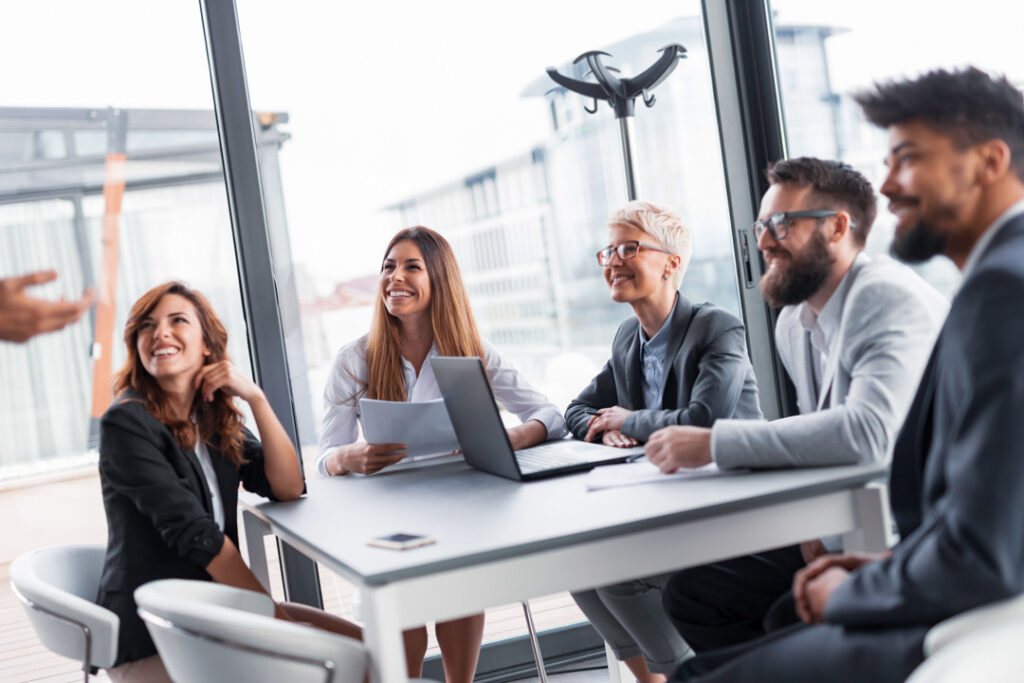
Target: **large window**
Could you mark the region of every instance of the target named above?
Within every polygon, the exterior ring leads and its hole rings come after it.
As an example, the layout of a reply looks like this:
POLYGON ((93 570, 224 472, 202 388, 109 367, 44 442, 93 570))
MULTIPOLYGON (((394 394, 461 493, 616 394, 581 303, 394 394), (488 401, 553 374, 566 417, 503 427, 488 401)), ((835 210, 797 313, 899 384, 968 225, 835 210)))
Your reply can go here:
POLYGON ((6 436, 0 443, 0 480, 96 462, 97 422, 110 401, 110 379, 124 361, 122 333, 127 310, 142 292, 167 279, 183 279, 207 294, 229 328, 231 354, 244 372, 250 371, 249 357, 199 13, 194 5, 169 4, 142 10, 136 2, 114 2, 92 5, 54 0, 11 7, 4 23, 9 27, 48 27, 43 41, 38 31, 7 30, 0 51, 11 68, 0 116, 0 274, 4 277, 52 267, 61 273, 58 282, 33 291, 38 297, 77 297, 86 285, 96 288, 98 304, 79 324, 21 345, 0 344, 0 429, 6 436))
MULTIPOLYGON (((594 253, 606 243, 605 219, 626 200, 618 127, 611 110, 602 104, 595 116, 584 109, 592 103, 556 87, 545 73, 547 65, 582 79, 587 68, 572 61, 586 50, 605 50, 624 76, 641 72, 667 43, 683 43, 688 56, 655 92, 656 104, 648 110, 638 99, 635 123, 639 197, 677 207, 693 235, 694 256, 680 290, 695 302, 709 300, 740 314, 732 236, 708 52, 699 2, 675 0, 601 9, 587 2, 530 3, 501 6, 454 2, 351 6, 293 2, 285 15, 274 5, 240 2, 238 9, 253 111, 287 111, 279 169, 285 205, 269 212, 275 264, 294 263, 297 312, 282 302, 300 437, 307 460, 316 452, 322 392, 335 352, 368 331, 384 247, 396 230, 418 224, 437 229, 453 243, 481 331, 554 401, 564 407, 605 362, 615 329, 632 311, 610 301, 594 253)), ((801 47, 803 59, 817 59, 824 47, 821 39, 801 47)))
MULTIPOLYGON (((602 49, 625 76, 637 73, 658 58, 660 48, 675 41, 687 47, 687 57, 656 91, 656 106, 647 110, 639 100, 635 119, 639 197, 675 206, 693 233, 694 256, 681 291, 695 301, 710 300, 738 313, 735 272, 713 97, 699 2, 649 2, 628 11, 596 11, 592 3, 539 3, 498 8, 458 2, 351 7, 301 3, 290 6, 287 20, 271 5, 240 3, 238 8, 252 104, 256 110, 288 111, 288 141, 279 156, 291 253, 295 268, 306 367, 291 367, 304 452, 315 453, 322 389, 336 350, 367 332, 384 248, 391 235, 403 227, 426 224, 453 242, 481 331, 540 388, 562 407, 586 384, 606 358, 615 329, 632 311, 610 301, 594 254, 606 241, 605 218, 626 199, 617 121, 603 103, 597 115, 586 114, 587 99, 558 89, 544 72, 548 65, 581 79, 586 68, 571 61, 585 50, 602 49), (311 405, 310 420, 303 424, 304 402, 311 405)), ((281 232, 284 213, 270 227, 281 232)))
MULTIPOLYGON (((967 6, 960 2, 906 3, 868 0, 854 4, 811 2, 804 0, 771 0, 777 63, 789 156, 809 155, 843 160, 864 173, 877 189, 885 177, 886 134, 866 122, 851 95, 880 81, 911 76, 933 68, 971 65, 1006 76, 1019 87, 1024 84, 1024 66, 1019 57, 1017 30, 1024 18, 1024 7, 995 0, 979 0, 967 6)), ((870 254, 887 254, 896 220, 885 208, 886 200, 880 196, 879 215, 866 246, 870 254)), ((946 259, 937 259, 917 268, 940 292, 952 293, 960 279, 955 267, 946 259)))

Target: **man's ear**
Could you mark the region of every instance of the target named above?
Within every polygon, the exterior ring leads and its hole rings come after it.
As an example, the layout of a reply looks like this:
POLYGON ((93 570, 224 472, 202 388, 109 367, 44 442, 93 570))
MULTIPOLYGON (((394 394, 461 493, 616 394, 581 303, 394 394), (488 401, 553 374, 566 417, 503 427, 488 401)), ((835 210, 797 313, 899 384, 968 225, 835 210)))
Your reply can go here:
POLYGON ((831 226, 828 236, 830 242, 838 242, 844 238, 850 231, 852 224, 852 219, 849 213, 845 210, 839 210, 834 220, 830 222, 831 226))
POLYGON ((1011 173, 1011 151, 1006 142, 998 138, 994 138, 976 145, 975 147, 981 161, 979 178, 986 185, 1002 179, 1007 173, 1011 173))

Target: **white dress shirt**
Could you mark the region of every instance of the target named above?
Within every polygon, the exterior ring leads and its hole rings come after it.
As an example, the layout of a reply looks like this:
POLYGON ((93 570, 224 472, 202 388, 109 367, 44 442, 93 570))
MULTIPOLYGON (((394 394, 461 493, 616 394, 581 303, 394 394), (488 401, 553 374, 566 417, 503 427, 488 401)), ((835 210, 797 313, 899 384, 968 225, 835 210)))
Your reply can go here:
POLYGON ((196 444, 194 450, 201 467, 211 498, 214 520, 220 530, 224 531, 225 517, 223 501, 220 494, 218 482, 207 446, 202 440, 197 425, 196 428, 196 444))
POLYGON ((820 398, 821 387, 827 362, 841 322, 843 309, 850 284, 850 273, 848 270, 819 313, 815 314, 813 310, 806 301, 801 304, 799 315, 800 324, 809 332, 811 356, 816 393, 816 397, 820 398))
MULTIPOLYGON (((340 446, 356 442, 359 437, 359 416, 358 399, 362 397, 364 383, 368 374, 366 359, 366 335, 341 348, 336 356, 324 393, 324 411, 316 468, 320 475, 327 476, 326 461, 328 455, 340 446)), ((523 422, 536 419, 545 425, 548 439, 562 438, 567 432, 563 414, 516 371, 488 341, 482 340, 486 371, 496 400, 506 409, 514 414, 523 422)), ((408 402, 420 402, 443 398, 428 359, 439 354, 436 343, 431 346, 418 376, 410 361, 401 358, 408 402)), ((389 471, 424 465, 424 461, 411 462, 404 460, 385 469, 389 471)), ((462 455, 436 457, 426 461, 431 465, 460 460, 462 455)))

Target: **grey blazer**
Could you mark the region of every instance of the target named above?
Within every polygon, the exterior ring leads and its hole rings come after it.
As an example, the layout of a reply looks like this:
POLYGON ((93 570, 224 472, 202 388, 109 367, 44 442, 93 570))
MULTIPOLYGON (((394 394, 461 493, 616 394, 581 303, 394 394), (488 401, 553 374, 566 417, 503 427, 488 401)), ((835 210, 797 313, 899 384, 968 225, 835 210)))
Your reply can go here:
POLYGON ((612 345, 612 355, 600 372, 568 407, 565 414, 568 427, 576 438, 583 439, 587 432, 587 422, 596 409, 618 405, 634 412, 623 423, 622 433, 644 442, 655 430, 672 425, 693 425, 709 427, 717 418, 728 417, 758 419, 762 417, 755 377, 747 355, 744 328, 740 320, 725 310, 708 303, 694 305, 680 294, 670 315, 671 333, 665 353, 665 376, 660 410, 646 410, 643 397, 638 318, 632 317, 620 325, 612 345))
POLYGON ((800 415, 769 422, 718 421, 712 431, 712 454, 721 469, 791 467, 884 462, 890 454, 894 436, 907 411, 930 350, 948 310, 948 303, 939 293, 908 268, 886 257, 873 259, 861 253, 833 296, 844 296, 840 325, 825 363, 820 393, 814 394, 810 335, 799 320, 800 304, 783 308, 776 327, 777 350, 796 389, 800 415))
POLYGON ((1011 597, 1024 591, 1024 430, 1024 228, 1024 215, 1019 215, 1004 226, 967 276, 953 303, 896 444, 891 479, 892 505, 903 537, 888 559, 860 567, 829 599, 824 613, 827 622, 849 625, 929 625, 976 606, 1011 597))

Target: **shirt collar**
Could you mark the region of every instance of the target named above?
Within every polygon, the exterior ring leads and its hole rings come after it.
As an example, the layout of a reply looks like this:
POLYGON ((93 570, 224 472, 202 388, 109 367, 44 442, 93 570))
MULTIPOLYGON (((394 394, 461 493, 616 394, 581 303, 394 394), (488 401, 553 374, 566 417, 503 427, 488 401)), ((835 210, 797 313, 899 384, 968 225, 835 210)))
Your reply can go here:
MULTIPOLYGON (((427 361, 432 357, 439 355, 439 350, 437 346, 436 339, 432 344, 427 354, 424 365, 427 365, 427 361)), ((408 361, 405 357, 400 355, 402 366, 408 370, 413 371, 414 369, 410 361, 408 361)))
POLYGON ((638 332, 642 351, 645 353, 656 353, 660 352, 667 346, 673 314, 671 311, 668 316, 654 336, 647 340, 645 337, 642 325, 638 325, 638 332))
POLYGON ((832 338, 839 327, 847 293, 853 281, 852 273, 871 258, 861 251, 855 258, 851 266, 825 304, 819 314, 815 314, 806 301, 802 304, 799 316, 801 324, 812 333, 816 328, 820 330, 827 343, 832 338))
POLYGON ((962 270, 962 279, 966 279, 976 266, 982 255, 994 239, 997 233, 1013 218, 1019 214, 1024 213, 1024 198, 1010 207, 999 216, 977 241, 970 252, 962 270))

